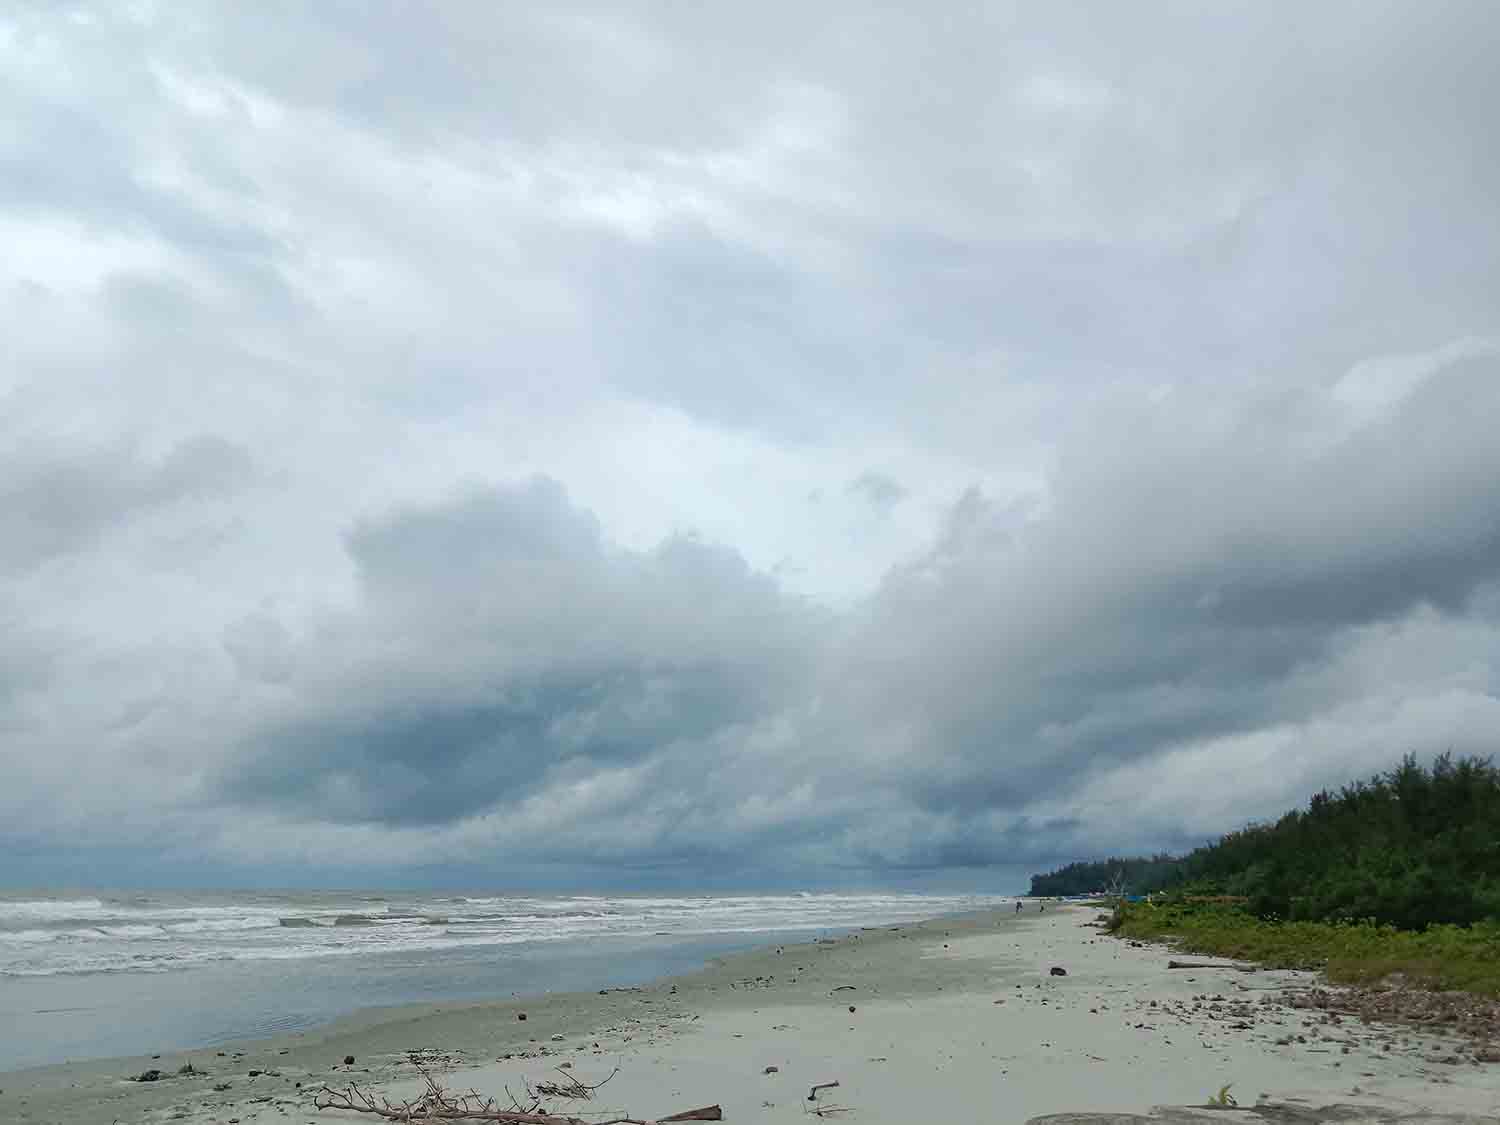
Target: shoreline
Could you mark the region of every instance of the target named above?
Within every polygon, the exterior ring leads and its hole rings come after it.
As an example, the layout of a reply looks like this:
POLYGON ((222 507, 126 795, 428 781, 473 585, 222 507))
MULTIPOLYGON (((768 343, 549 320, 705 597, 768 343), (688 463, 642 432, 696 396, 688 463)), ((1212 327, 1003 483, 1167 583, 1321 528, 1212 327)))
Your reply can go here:
POLYGON ((1500 1107, 1500 1066, 1446 1067, 1438 1058, 1444 1042, 1408 1029, 1331 1026, 1275 1000, 1280 989, 1313 984, 1316 974, 1274 970, 1248 975, 1225 968, 1170 972, 1164 947, 1128 944, 1094 929, 1095 908, 1061 905, 1043 914, 996 911, 855 931, 843 937, 764 947, 720 959, 703 970, 626 988, 467 1004, 421 1005, 362 1012, 318 1029, 210 1050, 55 1065, 0 1076, 0 1120, 53 1124, 182 1120, 191 1124, 374 1121, 374 1116, 313 1108, 315 1090, 354 1081, 398 1099, 413 1096, 421 1086, 418 1064, 451 1086, 500 1096, 565 1072, 589 1084, 620 1071, 590 1102, 556 1104, 566 1113, 621 1111, 648 1117, 718 1102, 733 1122, 806 1122, 809 1086, 839 1080, 823 1097, 862 1122, 902 1123, 936 1119, 1025 1122, 1041 1115, 1102 1112, 1147 1114, 1156 1106, 1201 1104, 1227 1085, 1243 1106, 1276 1102, 1305 1107, 1316 1122, 1318 1108, 1339 1104, 1467 1114, 1472 1122, 1500 1107), (124 1082, 125 1076, 153 1066, 170 1075, 155 1083, 124 1082), (186 1061, 202 1074, 170 1077, 186 1061))
POLYGON ((428 1033, 459 1046, 443 1050, 452 1058, 470 1054, 500 1028, 512 1032, 497 1042, 547 1042, 535 1029, 548 1027, 591 1012, 603 1016, 629 1002, 610 1004, 606 997, 627 998, 636 993, 723 993, 732 1004, 738 982, 717 978, 732 976, 739 964, 773 956, 776 949, 811 949, 825 951, 853 940, 867 941, 881 933, 915 930, 1008 911, 976 911, 885 925, 798 931, 799 940, 751 944, 749 948, 723 955, 711 955, 697 970, 653 976, 638 983, 583 991, 546 991, 504 997, 362 1006, 314 1026, 271 1035, 234 1039, 188 1048, 78 1059, 0 1071, 0 1121, 11 1111, 19 1121, 96 1121, 82 1112, 83 1106, 111 1105, 111 1113, 150 1107, 186 1093, 188 1085, 201 1093, 204 1077, 260 1070, 263 1076, 282 1077, 330 1074, 331 1065, 316 1066, 326 1057, 355 1056, 358 1061, 349 1074, 368 1077, 365 1058, 391 1054, 396 1036, 416 1041, 428 1033), (126 1077, 160 1069, 162 1080, 137 1084, 126 1077), (180 1080, 175 1071, 190 1062, 200 1076, 180 1080), (529 1022, 514 1019, 523 1010, 529 1022))

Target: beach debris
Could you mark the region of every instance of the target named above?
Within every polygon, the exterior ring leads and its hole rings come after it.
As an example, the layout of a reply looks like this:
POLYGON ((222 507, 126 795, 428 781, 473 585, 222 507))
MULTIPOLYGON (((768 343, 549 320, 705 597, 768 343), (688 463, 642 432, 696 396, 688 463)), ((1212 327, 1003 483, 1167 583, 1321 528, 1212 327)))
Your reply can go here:
POLYGON ((517 1020, 523 1022, 527 1020, 527 1014, 524 1012, 518 1012, 517 1015, 517 1020))
MULTIPOLYGON (((342 1091, 323 1085, 316 1096, 314 1105, 318 1110, 333 1109, 370 1114, 387 1120, 409 1122, 414 1120, 481 1121, 504 1123, 508 1125, 586 1125, 581 1118, 548 1112, 536 1100, 528 1109, 511 1097, 512 1108, 503 1108, 497 1100, 472 1090, 462 1094, 447 1090, 424 1070, 425 1091, 415 1099, 395 1103, 352 1082, 342 1091)), ((592 1122, 588 1125, 657 1125, 668 1122, 723 1120, 722 1107, 711 1105, 652 1119, 621 1116, 592 1122)))
POLYGON ((343 1059, 343 1064, 347 1066, 355 1064, 355 1056, 351 1055, 346 1055, 343 1059))
POLYGON ((849 1013, 853 1014, 856 1010, 856 1006, 850 1005, 848 1008, 849 1013))
POLYGON ((599 1082, 591 1084, 585 1083, 574 1076, 565 1072, 564 1068, 571 1068, 571 1063, 565 1063, 555 1069, 561 1074, 562 1081, 545 1081, 532 1086, 528 1081, 526 1085, 527 1091, 533 1102, 533 1110, 544 1097, 559 1097, 586 1100, 591 1099, 595 1091, 610 1081, 619 1071, 618 1066, 607 1076, 599 1082))
POLYGON ((140 1082, 154 1082, 160 1080, 163 1076, 162 1072, 158 1069, 149 1069, 130 1079, 131 1081, 140 1082))
POLYGON ((830 994, 836 993, 849 990, 856 990, 857 986, 847 984, 843 985, 837 986, 830 990, 830 994))
POLYGON ((829 1103, 818 1104, 817 1096, 820 1091, 841 1086, 838 1080, 812 1085, 807 1101, 815 1104, 805 1108, 806 1112, 819 1117, 835 1116, 849 1112, 849 1108, 845 1106, 829 1103))
POLYGON ((779 1067, 772 1065, 764 1067, 763 1074, 767 1075, 779 1073, 779 1067))
POLYGON ((1059 966, 1053 966, 1049 971, 1050 975, 1056 977, 1063 977, 1067 975, 1067 970, 1059 966))
POLYGON ((1230 969, 1243 972, 1255 972, 1260 969, 1257 965, 1244 965, 1232 963, 1217 963, 1169 960, 1167 969, 1230 969))

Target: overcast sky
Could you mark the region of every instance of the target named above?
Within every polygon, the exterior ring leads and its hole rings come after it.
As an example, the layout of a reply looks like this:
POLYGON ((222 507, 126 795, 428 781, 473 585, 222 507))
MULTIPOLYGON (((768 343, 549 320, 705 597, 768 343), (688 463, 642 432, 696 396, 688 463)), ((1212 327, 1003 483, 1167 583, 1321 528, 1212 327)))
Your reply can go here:
POLYGON ((1412 753, 1500 751, 1500 9, 1475 3, 668 4, 11 3, 0 12, 0 883, 492 883, 540 886, 962 885, 1015 891, 1028 872, 1111 851, 1186 847, 1412 753))

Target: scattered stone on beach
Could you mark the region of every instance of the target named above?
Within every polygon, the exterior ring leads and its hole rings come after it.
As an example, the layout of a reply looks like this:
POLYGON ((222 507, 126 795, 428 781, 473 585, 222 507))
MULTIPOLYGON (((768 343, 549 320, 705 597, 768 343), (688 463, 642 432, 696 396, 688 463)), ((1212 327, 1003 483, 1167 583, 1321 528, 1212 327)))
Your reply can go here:
POLYGON ((853 1013, 856 1011, 856 1007, 851 1004, 848 1008, 849 1013, 853 1013))
POLYGON ((526 1021, 528 1015, 524 1012, 517 1013, 517 1021, 526 1021))
POLYGON ((1050 975, 1056 977, 1062 977, 1068 975, 1066 969, 1058 966, 1053 966, 1049 971, 1050 975))
POLYGON ((154 1082, 160 1080, 163 1076, 161 1071, 157 1069, 149 1069, 136 1076, 131 1080, 137 1082, 154 1082))
POLYGON ((561 1034, 555 1034, 551 1036, 551 1041, 556 1042, 563 1042, 566 1038, 561 1034))
POLYGON ((345 1055, 342 1062, 347 1066, 355 1064, 355 1056, 351 1055, 345 1055))
POLYGON ((779 1073, 779 1067, 772 1065, 764 1067, 763 1074, 767 1075, 779 1073))

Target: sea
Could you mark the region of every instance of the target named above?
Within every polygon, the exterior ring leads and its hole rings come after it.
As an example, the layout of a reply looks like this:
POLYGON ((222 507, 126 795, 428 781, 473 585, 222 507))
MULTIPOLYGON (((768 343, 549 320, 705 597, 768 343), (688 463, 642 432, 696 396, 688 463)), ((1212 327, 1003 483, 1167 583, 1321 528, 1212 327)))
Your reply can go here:
POLYGON ((715 957, 770 943, 833 936, 865 926, 892 924, 997 907, 1014 900, 994 895, 879 894, 601 895, 414 894, 370 892, 92 891, 62 893, 0 891, 0 1071, 67 1061, 188 1049, 305 1029, 364 1008, 422 1002, 495 999, 635 984, 699 968, 715 957))

